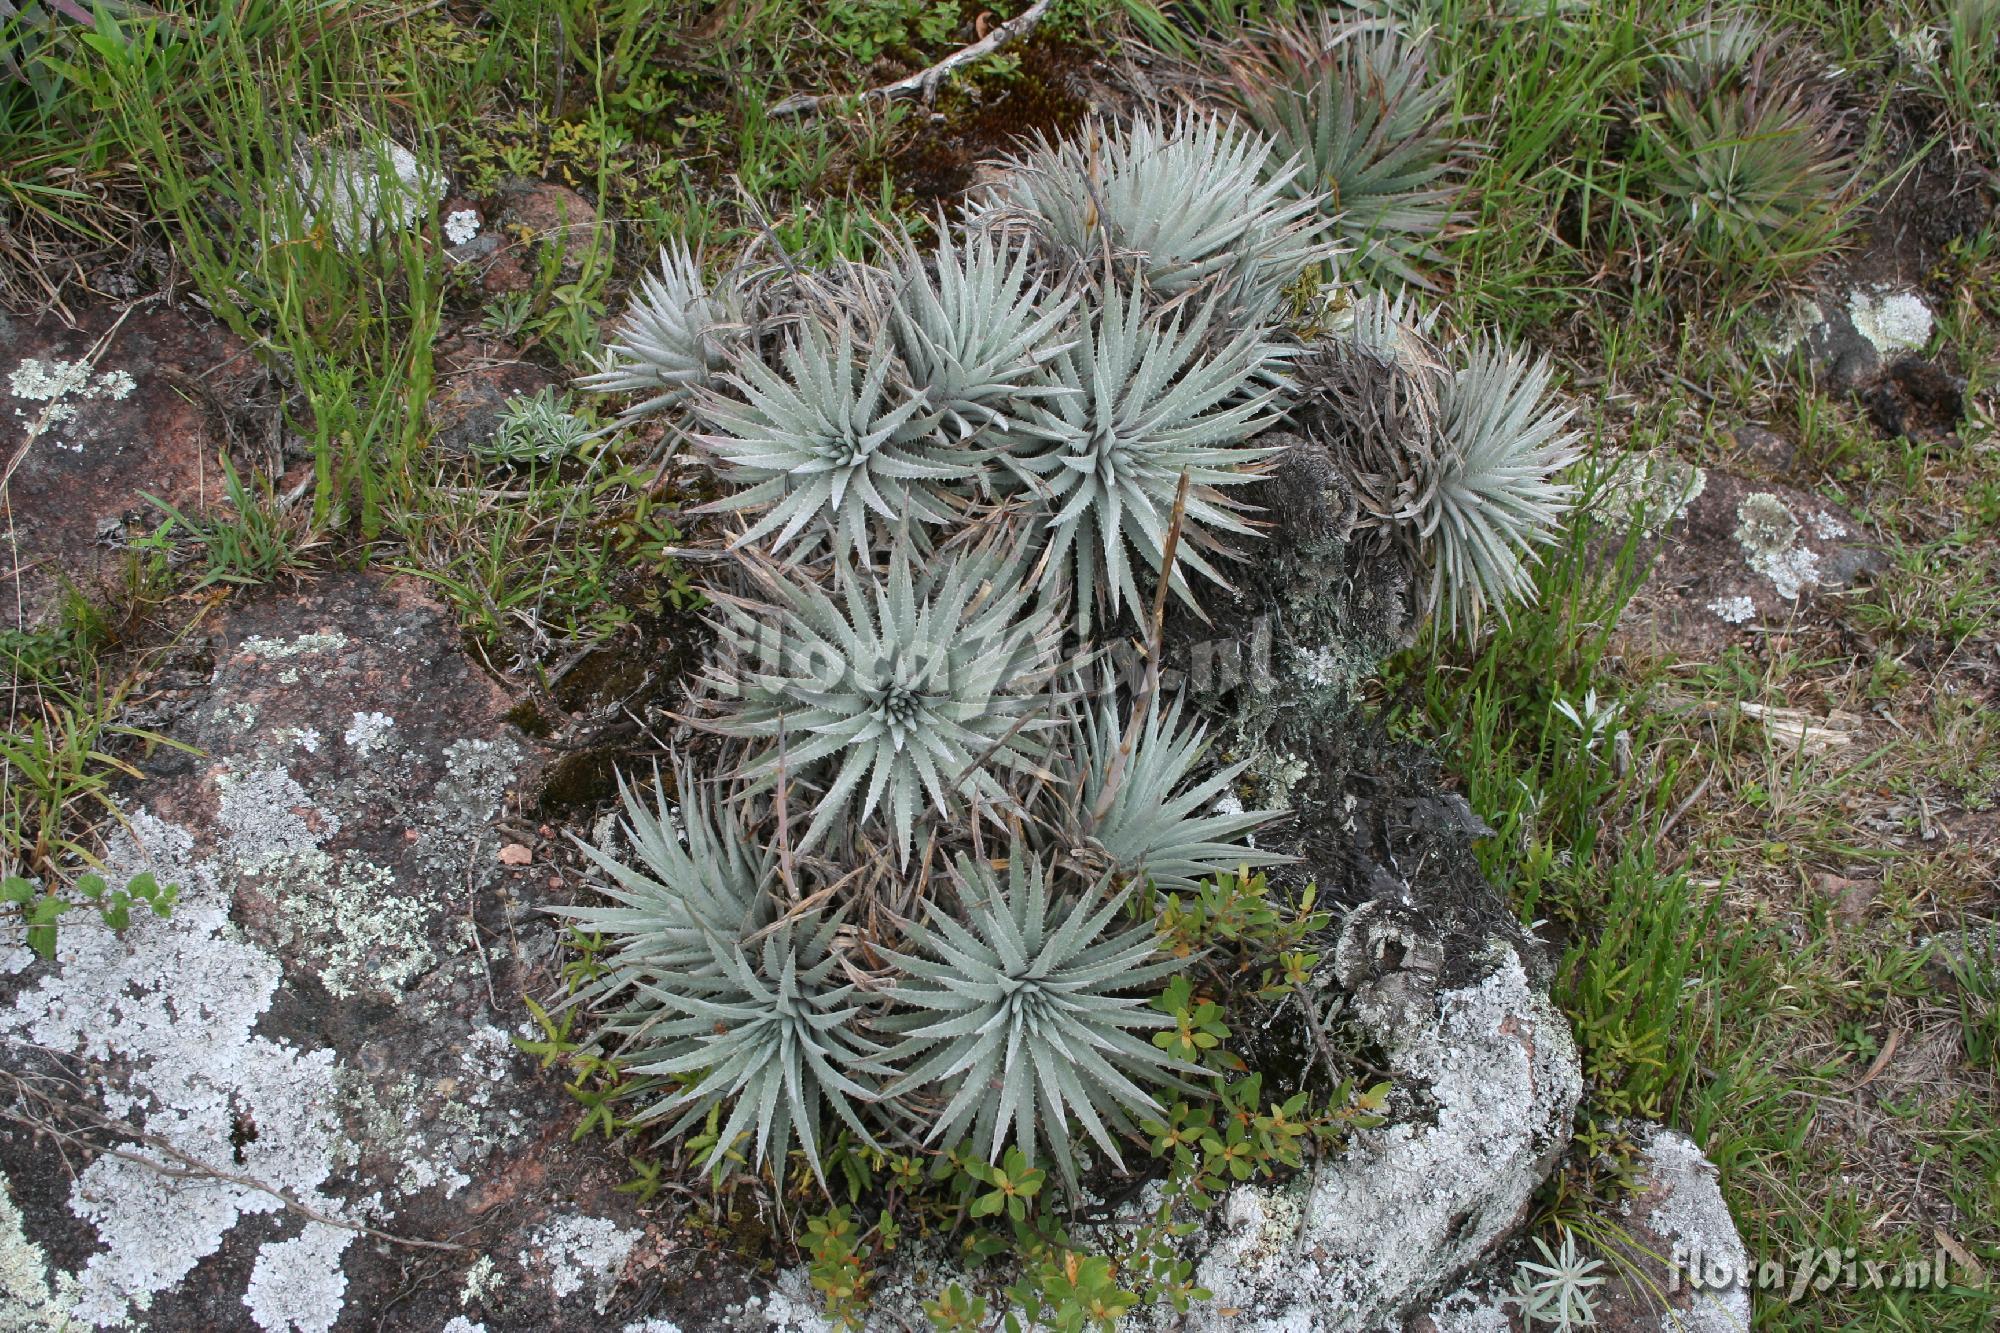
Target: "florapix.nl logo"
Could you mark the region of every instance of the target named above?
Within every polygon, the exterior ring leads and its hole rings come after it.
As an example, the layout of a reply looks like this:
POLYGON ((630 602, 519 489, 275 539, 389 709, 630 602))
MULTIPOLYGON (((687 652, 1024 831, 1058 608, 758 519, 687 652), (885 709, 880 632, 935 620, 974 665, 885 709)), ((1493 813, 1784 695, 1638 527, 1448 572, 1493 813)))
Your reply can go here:
POLYGON ((1892 1259, 1868 1256, 1853 1246, 1804 1249, 1777 1256, 1752 1257, 1742 1251, 1720 1252, 1697 1245, 1677 1244, 1670 1256, 1666 1285, 1668 1292, 1741 1290, 1761 1292, 1792 1305, 1832 1291, 1981 1291, 1988 1283, 1984 1266, 1965 1248, 1940 1236, 1935 1250, 1925 1255, 1892 1259))

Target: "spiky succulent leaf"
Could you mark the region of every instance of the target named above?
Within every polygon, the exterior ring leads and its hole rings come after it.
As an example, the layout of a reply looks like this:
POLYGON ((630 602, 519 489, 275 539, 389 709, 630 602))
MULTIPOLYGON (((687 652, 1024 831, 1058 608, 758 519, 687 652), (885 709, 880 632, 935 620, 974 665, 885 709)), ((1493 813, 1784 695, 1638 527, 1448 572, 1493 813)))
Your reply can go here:
POLYGON ((619 790, 625 813, 622 828, 637 862, 631 866, 591 843, 575 838, 580 851, 612 880, 601 891, 616 904, 557 908, 585 932, 607 937, 606 972, 582 996, 594 1004, 619 996, 645 980, 676 975, 705 975, 712 967, 711 936, 734 938, 754 932, 770 919, 776 862, 774 851, 757 845, 735 811, 712 798, 697 775, 684 766, 677 769, 675 788, 680 797, 679 832, 655 771, 655 801, 651 807, 618 776, 619 790))
POLYGON ((1468 145, 1451 133, 1451 87, 1431 73, 1422 44, 1405 39, 1392 23, 1324 20, 1278 30, 1268 41, 1237 56, 1233 71, 1235 97, 1250 121, 1274 146, 1269 161, 1297 163, 1298 171, 1266 170, 1294 197, 1315 202, 1353 252, 1341 262, 1377 281, 1392 278, 1429 288, 1421 267, 1441 262, 1434 242, 1458 217, 1452 206, 1460 191, 1468 145))
POLYGON ((773 534, 780 549, 808 531, 830 530, 839 550, 866 553, 871 516, 885 525, 949 523, 958 512, 949 488, 978 479, 985 465, 976 451, 948 446, 935 437, 936 415, 894 375, 897 356, 886 338, 862 356, 850 325, 843 320, 831 334, 815 320, 801 324, 779 354, 785 374, 749 358, 725 379, 740 391, 740 398, 705 392, 697 405, 710 431, 696 438, 740 489, 709 507, 718 510, 762 509, 738 544, 773 534))
POLYGON ((1678 208, 1678 216, 1699 250, 1717 264, 1774 262, 1787 267, 1801 266, 1835 246, 1848 216, 1839 204, 1852 174, 1846 160, 1831 143, 1822 114, 1795 90, 1784 94, 1751 81, 1698 96, 1673 87, 1662 96, 1662 115, 1652 128, 1658 145, 1659 188, 1678 208))
POLYGON ((595 373, 578 379, 580 387, 603 393, 637 393, 651 395, 622 413, 628 420, 656 412, 683 401, 692 391, 707 384, 725 361, 728 333, 741 323, 741 309, 728 290, 712 293, 704 282, 699 261, 681 241, 661 250, 659 271, 641 276, 638 291, 595 373))
POLYGON ((1496 608, 1504 620, 1508 601, 1533 593, 1525 558, 1534 546, 1548 543, 1576 488, 1557 481, 1554 475, 1576 458, 1575 436, 1562 431, 1571 411, 1544 402, 1552 374, 1546 357, 1533 363, 1495 341, 1483 338, 1472 344, 1465 364, 1455 370, 1440 401, 1440 458, 1415 519, 1430 554, 1432 571, 1431 603, 1459 627, 1474 628, 1486 607, 1496 608))
POLYGON ((874 1143, 855 1107, 876 1097, 875 1081, 894 1072, 878 1058, 881 1050, 856 1032, 855 987, 833 984, 839 961, 830 948, 837 922, 808 915, 779 922, 750 941, 710 934, 710 965, 698 979, 668 975, 637 985, 638 998, 653 1011, 624 1055, 626 1070, 643 1078, 682 1079, 682 1087, 632 1117, 640 1126, 671 1120, 667 1132, 679 1135, 720 1103, 733 1103, 718 1140, 718 1152, 726 1150, 741 1133, 752 1132, 752 1162, 783 1161, 795 1139, 823 1180, 820 1151, 824 1104, 864 1142, 874 1143))
POLYGON ((1761 23, 1749 14, 1711 12, 1694 20, 1669 40, 1660 58, 1660 69, 1664 76, 1689 94, 1705 94, 1738 78, 1769 49, 1771 38, 1761 23))
POLYGON ((1120 755, 1127 729, 1109 697, 1095 711, 1078 709, 1071 719, 1063 763, 1075 765, 1077 796, 1072 809, 1080 838, 1108 871, 1125 878, 1142 877, 1163 890, 1192 890, 1200 880, 1245 868, 1287 863, 1291 857, 1247 845, 1248 835, 1283 813, 1277 810, 1244 810, 1230 799, 1232 785, 1248 761, 1221 768, 1200 782, 1191 780, 1207 750, 1206 732, 1196 725, 1182 730, 1178 700, 1164 714, 1154 706, 1132 734, 1134 743, 1128 754, 1120 755))
POLYGON ((905 255, 902 284, 891 308, 892 329, 910 381, 942 423, 962 440, 987 424, 1005 428, 1021 404, 1055 391, 1033 381, 1039 366, 1066 346, 1057 336, 1077 296, 1050 292, 1035 273, 1031 246, 1021 234, 976 230, 958 240, 950 227, 941 227, 934 262, 929 267, 913 255, 905 255))
POLYGON ((1151 112, 1122 127, 1093 120, 1076 135, 1054 143, 1042 137, 1026 153, 1007 162, 1008 171, 986 201, 986 217, 1026 219, 1055 251, 1088 272, 1107 254, 1160 300, 1188 295, 1214 299, 1230 321, 1257 322, 1272 312, 1282 292, 1306 267, 1332 255, 1335 248, 1317 239, 1316 200, 1294 196, 1289 189, 1298 164, 1273 161, 1269 145, 1233 122, 1181 110, 1170 119, 1151 112))
POLYGON ((1178 1085, 1177 1074, 1201 1072, 1168 1056, 1139 1034, 1171 1023, 1134 993, 1183 965, 1158 959, 1155 933, 1147 925, 1107 934, 1130 889, 1107 896, 1101 881, 1068 902, 1052 886, 1053 872, 1023 854, 1011 859, 1004 886, 987 866, 961 858, 955 870, 964 921, 927 903, 926 924, 911 931, 912 952, 893 958, 907 978, 893 993, 905 1012, 886 1021, 905 1038, 889 1055, 907 1066, 887 1095, 904 1096, 935 1086, 943 1107, 924 1109, 929 1140, 951 1148, 971 1133, 976 1151, 996 1161, 1010 1138, 1031 1161, 1043 1139, 1073 1189, 1078 1175, 1071 1147, 1071 1121, 1079 1124, 1110 1160, 1122 1166, 1115 1134, 1131 1130, 1133 1116, 1160 1113, 1154 1089, 1178 1085))
POLYGON ((823 780, 824 790, 802 844, 811 847, 844 815, 865 822, 879 809, 887 812, 901 857, 909 856, 916 821, 927 806, 946 819, 959 817, 974 798, 999 805, 1005 796, 994 774, 1029 762, 1039 749, 1035 737, 1053 721, 1036 713, 1053 701, 1045 692, 1059 644, 1058 608, 1045 601, 1034 606, 1015 565, 983 550, 936 561, 917 571, 908 545, 898 546, 886 571, 867 579, 840 562, 831 589, 766 572, 767 602, 723 598, 718 630, 728 651, 708 679, 720 711, 711 724, 717 731, 753 742, 744 772, 761 785, 773 784, 782 765, 790 780, 823 780))
POLYGON ((1211 308, 1169 316, 1149 315, 1136 287, 1121 297, 1114 291, 1079 332, 1076 343, 1050 362, 1050 381, 1064 392, 1036 408, 1021 430, 1007 437, 1010 464, 1040 498, 1049 534, 1041 572, 1051 585, 1074 571, 1074 608, 1079 631, 1088 635, 1098 606, 1109 620, 1140 595, 1131 554, 1159 574, 1180 478, 1189 475, 1189 489, 1176 563, 1176 589, 1188 597, 1182 565, 1223 583, 1209 556, 1229 553, 1218 533, 1249 534, 1242 507, 1224 490, 1257 479, 1259 463, 1277 451, 1249 441, 1279 417, 1272 381, 1285 352, 1252 327, 1214 348, 1208 337, 1211 308))

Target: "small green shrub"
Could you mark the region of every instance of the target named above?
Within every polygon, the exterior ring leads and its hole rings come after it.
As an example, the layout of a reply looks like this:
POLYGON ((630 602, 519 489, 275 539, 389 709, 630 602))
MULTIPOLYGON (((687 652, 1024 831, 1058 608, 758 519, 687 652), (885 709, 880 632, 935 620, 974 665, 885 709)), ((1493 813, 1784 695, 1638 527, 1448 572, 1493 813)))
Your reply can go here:
POLYGON ((23 877, 10 875, 0 880, 0 907, 11 907, 18 913, 27 945, 45 961, 54 958, 61 919, 77 910, 95 910, 102 924, 117 931, 129 926, 133 906, 140 903, 162 919, 169 916, 179 896, 178 885, 160 886, 151 873, 136 874, 121 888, 111 888, 102 876, 92 872, 76 878, 73 898, 52 890, 40 889, 23 877))

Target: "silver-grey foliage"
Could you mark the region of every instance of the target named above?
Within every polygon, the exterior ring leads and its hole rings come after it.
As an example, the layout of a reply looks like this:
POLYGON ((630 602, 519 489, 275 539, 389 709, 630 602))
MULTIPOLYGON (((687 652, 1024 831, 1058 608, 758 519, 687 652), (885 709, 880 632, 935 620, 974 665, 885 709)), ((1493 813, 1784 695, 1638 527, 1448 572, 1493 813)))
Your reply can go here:
POLYGON ((581 851, 611 879, 603 891, 616 905, 565 908, 579 930, 606 937, 602 971, 575 998, 608 1014, 605 1028, 626 1070, 639 1078, 670 1081, 675 1089, 635 1110, 634 1124, 664 1123, 677 1135, 719 1103, 734 1102, 720 1144, 750 1132, 755 1161, 785 1156, 795 1138, 817 1171, 823 1103, 866 1139, 853 1100, 871 1096, 878 1078, 890 1072, 854 1028, 854 987, 834 984, 839 959, 829 948, 836 923, 811 916, 773 921, 778 895, 776 853, 767 845, 753 845, 736 811, 724 808, 703 791, 691 769, 677 773, 681 801, 679 829, 659 787, 651 807, 621 782, 626 836, 638 862, 634 866, 580 841, 581 851))
POLYGON ((1765 27, 1749 14, 1711 12, 1696 19, 1668 39, 1659 59, 1659 68, 1664 77, 1689 93, 1705 96, 1736 79, 1770 46, 1771 38, 1765 27))
POLYGON ((1290 159, 1298 170, 1270 170, 1271 178, 1298 198, 1316 203, 1353 252, 1344 262, 1360 275, 1431 286, 1421 269, 1441 261, 1436 242, 1458 218, 1453 205, 1463 186, 1460 163, 1469 150, 1452 132, 1450 86, 1431 74, 1422 43, 1405 38, 1392 22, 1323 20, 1281 29, 1236 55, 1232 90, 1247 118, 1273 144, 1272 162, 1290 159))
POLYGON ((703 278, 699 258, 677 241, 661 250, 659 272, 644 274, 615 337, 607 344, 599 371, 578 381, 580 386, 598 392, 647 395, 622 414, 630 420, 677 405, 723 366, 731 333, 740 327, 743 311, 729 289, 711 293, 703 278))
POLYGON ((1505 617, 1508 602, 1533 595, 1528 559, 1534 547, 1549 543, 1576 489, 1555 476, 1578 456, 1574 435, 1562 431, 1571 413, 1546 402, 1552 372, 1546 358, 1533 362, 1490 338, 1475 339, 1445 386, 1440 402, 1441 453, 1433 481, 1426 487, 1415 522, 1431 553, 1433 607, 1460 627, 1474 627, 1488 608, 1505 617))
POLYGON ((615 1000, 646 979, 700 971, 711 963, 710 936, 734 938, 754 932, 770 921, 777 857, 744 827, 740 809, 717 802, 688 766, 675 771, 680 807, 677 822, 656 769, 652 805, 618 779, 624 818, 621 830, 637 861, 632 865, 579 838, 578 847, 611 880, 601 891, 616 904, 562 908, 584 933, 603 933, 611 943, 610 970, 586 995, 592 1001, 615 1000))
POLYGON ((984 464, 978 454, 937 434, 938 415, 900 378, 894 348, 884 339, 869 350, 857 345, 854 328, 844 320, 830 332, 814 321, 801 324, 780 351, 783 376, 756 359, 745 359, 726 379, 740 396, 705 393, 699 410, 708 431, 697 438, 739 490, 716 503, 715 509, 763 511, 737 539, 739 545, 767 537, 777 549, 791 545, 803 535, 831 532, 840 550, 865 557, 872 544, 870 520, 895 528, 907 524, 949 524, 961 512, 950 488, 979 478, 984 464))
POLYGON ((1075 807, 1079 854, 1096 860, 1121 878, 1143 879, 1167 891, 1193 889, 1199 880, 1245 868, 1282 864, 1291 858, 1248 845, 1248 836, 1283 811, 1220 808, 1248 762, 1226 766, 1196 780, 1208 747, 1202 727, 1181 727, 1181 705, 1147 708, 1136 724, 1121 720, 1111 698, 1104 699, 1096 709, 1078 709, 1070 721, 1069 762, 1082 781, 1075 807))
POLYGON ((717 628, 726 649, 708 675, 716 731, 753 743, 742 772, 762 788, 774 784, 782 770, 792 782, 819 781, 822 794, 800 844, 811 847, 842 817, 865 822, 879 809, 887 813, 900 857, 908 858, 917 821, 927 806, 943 819, 962 818, 972 800, 1005 805, 999 775, 1034 759, 1037 733, 1052 724, 1046 688, 1055 663, 1058 603, 1033 604, 1015 566, 986 551, 914 566, 908 547, 899 547, 882 578, 865 579, 843 564, 830 591, 813 582, 769 573, 763 579, 768 601, 725 598, 717 628))
POLYGON ((517 397, 508 402, 493 433, 485 442, 472 445, 472 452, 484 461, 515 465, 574 456, 594 435, 591 424, 569 411, 567 395, 559 396, 547 385, 533 395, 517 397))
POLYGON ((1561 413, 1544 402, 1550 372, 1486 341, 1442 350, 1408 302, 1368 297, 1313 306, 1339 247, 1319 234, 1330 206, 1381 269, 1414 277, 1446 212, 1439 94, 1404 48, 1348 34, 1330 56, 1298 55, 1282 153, 1236 123, 1185 112, 1087 124, 1078 138, 1028 149, 964 225, 944 222, 929 254, 902 238, 883 262, 810 270, 774 263, 712 292, 685 247, 664 252, 587 387, 642 396, 626 415, 672 409, 723 487, 704 510, 738 515, 725 575, 708 585, 716 644, 688 719, 704 731, 701 764, 676 771, 679 829, 664 802, 624 788, 627 851, 587 846, 607 901, 568 912, 580 931, 603 937, 598 969, 573 998, 602 1016, 604 1039, 636 1081, 635 1123, 677 1136, 718 1115, 717 1164, 733 1152, 778 1171, 795 1144, 817 1171, 833 1129, 900 1151, 965 1143, 991 1161, 1009 1146, 1055 1159, 1074 1194, 1084 1153, 1118 1164, 1137 1121, 1191 1073, 1148 1039, 1171 1020, 1148 1003, 1170 969, 1134 901, 1284 858, 1250 841, 1278 812, 1242 809, 1232 794, 1244 766, 1211 762, 1205 732, 1158 692, 1083 694, 1063 655, 1129 628, 1166 581, 1187 602, 1257 530, 1251 490, 1277 446, 1259 440, 1281 418, 1324 436, 1358 496, 1357 526, 1392 534, 1401 557, 1430 559, 1437 612, 1461 623, 1530 590, 1526 557, 1549 538, 1570 491, 1555 475, 1575 454, 1561 413))
POLYGON ((1093 120, 1078 134, 1054 143, 1040 138, 1027 152, 1005 164, 1009 170, 987 199, 988 222, 1026 221, 1061 259, 1082 271, 1095 272, 1106 258, 1157 298, 1212 297, 1229 318, 1250 324, 1270 318, 1284 289, 1335 249, 1318 238, 1317 200, 1290 192, 1299 164, 1273 160, 1269 144, 1232 122, 1183 111, 1171 117, 1144 113, 1125 127, 1093 120))
POLYGON ((1031 1161, 1043 1139, 1073 1188, 1077 1177, 1068 1128, 1075 1121, 1110 1161, 1122 1166, 1115 1134, 1131 1130, 1134 1116, 1161 1114, 1151 1091, 1182 1073, 1197 1074, 1137 1034, 1172 1024, 1167 1016, 1149 1008, 1143 988, 1185 965, 1179 960, 1160 960, 1150 924, 1107 933, 1132 889, 1106 893, 1101 882, 1071 899, 1052 889, 1053 874, 1026 855, 1011 856, 1004 885, 986 866, 961 858, 956 877, 964 920, 928 904, 925 924, 911 932, 912 951, 894 959, 908 979, 894 991, 895 1002, 911 1011, 889 1023, 905 1035, 892 1054, 909 1065, 891 1091, 905 1097, 934 1086, 941 1106, 921 1105, 927 1141, 949 1148, 971 1133, 974 1151, 991 1162, 1011 1139, 1031 1161))
POLYGON ((753 1162, 783 1161, 795 1141, 819 1173, 824 1104, 865 1143, 874 1141, 855 1107, 873 1096, 877 1080, 891 1072, 854 1024, 861 1005, 853 984, 835 984, 840 960, 830 947, 838 923, 809 914, 784 920, 749 940, 710 933, 708 963, 698 974, 666 975, 633 985, 640 1002, 652 1010, 632 1032, 623 1067, 634 1076, 689 1080, 675 1092, 646 1106, 631 1118, 639 1126, 667 1120, 670 1133, 682 1133, 720 1103, 733 1104, 717 1142, 723 1148, 750 1132, 753 1162))
POLYGON ((948 432, 963 441, 985 426, 1007 429, 1024 405, 1058 391, 1035 380, 1040 366, 1067 346, 1060 335, 1077 296, 1051 289, 1035 266, 1031 247, 1019 232, 979 231, 957 240, 948 228, 940 236, 933 265, 912 254, 904 255, 901 284, 890 311, 895 343, 913 388, 948 432))
POLYGON ((1273 450, 1252 441, 1280 416, 1273 380, 1286 352, 1256 325, 1219 342, 1211 338, 1211 306, 1169 315, 1149 312, 1137 288, 1121 294, 1113 287, 1072 346, 1052 361, 1049 380, 1063 392, 1034 409, 1030 421, 1008 438, 1009 462, 1040 500, 1039 520, 1047 531, 1042 559, 1045 583, 1073 572, 1075 621, 1081 634, 1112 621, 1126 604, 1144 605, 1132 556, 1147 573, 1160 573, 1177 491, 1183 474, 1189 482, 1182 536, 1176 552, 1177 588, 1188 595, 1181 565, 1222 582, 1210 557, 1228 552, 1223 536, 1251 533, 1241 505, 1225 490, 1252 481, 1273 450))
POLYGON ((1344 310, 1299 373, 1319 408, 1312 422, 1354 489, 1359 530, 1378 532, 1429 567, 1431 609, 1457 629, 1473 630, 1489 610, 1505 616, 1508 603, 1533 594, 1529 562, 1535 547, 1549 543, 1575 492, 1559 475, 1577 456, 1574 435, 1563 432, 1569 413, 1548 401, 1552 373, 1546 359, 1532 362, 1493 339, 1479 338, 1441 348, 1432 340, 1433 319, 1420 315, 1406 298, 1373 295, 1344 310))

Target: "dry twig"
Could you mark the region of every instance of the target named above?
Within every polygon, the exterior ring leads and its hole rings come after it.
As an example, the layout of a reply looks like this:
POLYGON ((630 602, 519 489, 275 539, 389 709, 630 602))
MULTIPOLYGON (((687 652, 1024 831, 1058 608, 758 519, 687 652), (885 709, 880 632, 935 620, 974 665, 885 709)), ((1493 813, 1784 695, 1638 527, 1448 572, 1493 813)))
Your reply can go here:
POLYGON ((1037 0, 1030 7, 1014 18, 996 26, 983 37, 924 70, 899 80, 854 94, 801 94, 786 98, 771 107, 769 114, 776 116, 815 114, 827 108, 855 101, 900 99, 914 94, 929 102, 943 80, 956 70, 981 59, 1029 33, 1044 20, 1053 0, 1037 0))

